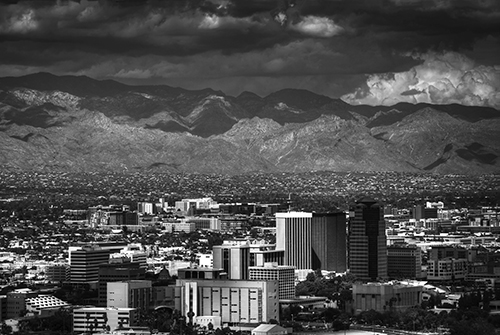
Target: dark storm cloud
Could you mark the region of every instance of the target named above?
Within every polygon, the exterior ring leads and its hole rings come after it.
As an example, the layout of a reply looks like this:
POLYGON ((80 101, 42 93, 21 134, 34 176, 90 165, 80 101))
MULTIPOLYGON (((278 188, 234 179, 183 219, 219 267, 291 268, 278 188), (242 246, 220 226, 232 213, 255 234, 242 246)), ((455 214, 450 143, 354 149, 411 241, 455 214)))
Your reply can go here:
MULTIPOLYGON (((236 94, 245 89, 254 88, 260 93, 290 86, 307 88, 332 96, 346 95, 346 99, 386 96, 367 84, 385 86, 385 77, 373 74, 407 73, 419 68, 418 76, 403 76, 411 81, 402 85, 401 90, 391 95, 390 99, 424 97, 404 92, 425 91, 430 86, 411 84, 416 80, 426 80, 424 69, 431 71, 446 68, 433 65, 453 58, 475 63, 469 69, 485 64, 477 73, 487 76, 494 71, 499 48, 500 6, 497 1, 446 0, 212 0, 80 1, 0 1, 0 75, 19 75, 31 72, 47 71, 59 74, 81 74, 99 78, 108 78, 137 83, 166 83, 188 87, 213 86, 236 94), (465 57, 438 57, 460 54, 465 57)), ((469 90, 455 90, 457 98, 474 91, 471 80, 469 90)), ((427 96, 438 96, 439 92, 432 90, 427 96)), ((496 79, 487 81, 495 89, 496 79)), ((439 89, 446 93, 446 84, 439 89)))

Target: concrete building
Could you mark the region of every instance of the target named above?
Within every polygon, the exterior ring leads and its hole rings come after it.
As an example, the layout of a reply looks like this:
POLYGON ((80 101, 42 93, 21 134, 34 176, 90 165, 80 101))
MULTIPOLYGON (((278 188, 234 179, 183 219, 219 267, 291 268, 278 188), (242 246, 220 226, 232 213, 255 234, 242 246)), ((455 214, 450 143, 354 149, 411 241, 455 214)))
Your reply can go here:
POLYGON ((208 210, 213 207, 217 205, 217 201, 216 203, 212 198, 206 197, 207 198, 187 199, 183 199, 180 201, 176 201, 175 204, 175 212, 179 212, 183 214, 184 214, 188 213, 190 209, 195 210, 197 209, 208 210))
POLYGON ((469 262, 474 262, 477 255, 477 250, 468 250, 461 247, 445 245, 441 245, 439 246, 433 246, 428 252, 427 273, 427 280, 434 280, 442 281, 453 280, 458 280, 465 279, 468 273, 468 266, 469 262))
POLYGON ((284 265, 284 250, 276 250, 276 245, 269 245, 250 245, 250 266, 264 266, 265 263, 276 263, 279 265, 284 265))
POLYGON ((104 331, 108 330, 113 331, 119 328, 124 328, 132 326, 135 324, 137 313, 136 309, 132 308, 115 308, 93 307, 86 307, 73 310, 73 333, 87 333, 97 331, 104 331))
POLYGON ((196 223, 192 222, 187 222, 183 221, 185 222, 177 222, 173 223, 173 231, 178 232, 182 232, 180 231, 187 233, 194 232, 196 229, 196 223))
POLYGON ((422 278, 422 251, 418 246, 405 244, 395 244, 387 247, 387 270, 389 278, 410 279, 415 279, 422 278))
POLYGON ((257 266, 249 267, 249 280, 266 281, 278 281, 279 285, 279 300, 288 299, 295 299, 295 267, 291 266, 281 266, 276 263, 267 263, 263 266, 257 266))
POLYGON ((141 267, 141 263, 137 262, 132 262, 127 259, 119 258, 121 259, 110 259, 110 263, 99 265, 98 294, 98 306, 103 307, 107 307, 107 283, 112 282, 134 280, 141 280, 145 279, 146 270, 141 267))
POLYGON ((61 308, 71 307, 68 303, 60 299, 50 295, 41 294, 33 297, 27 297, 25 300, 25 309, 27 313, 27 316, 48 316, 52 315, 57 312, 61 308))
POLYGON ((385 222, 383 214, 383 206, 374 200, 369 198, 364 198, 357 201, 355 205, 350 209, 349 236, 349 243, 348 247, 349 255, 349 269, 350 273, 363 280, 376 280, 380 278, 387 278, 387 248, 385 230, 385 222))
POLYGON ((137 205, 137 211, 142 214, 152 215, 157 213, 156 207, 154 203, 146 202, 138 202, 137 205))
POLYGON ((25 315, 32 316, 48 316, 53 314, 60 308, 69 307, 69 304, 51 295, 41 294, 30 289, 18 289, 7 293, 5 301, 6 312, 5 315, 7 319, 15 319, 25 315))
POLYGON ((287 335, 287 329, 275 324, 261 324, 256 328, 252 330, 251 335, 287 335))
POLYGON ((434 246, 428 251, 428 255, 430 260, 438 260, 447 258, 460 259, 467 259, 469 256, 468 250, 462 247, 453 246, 445 245, 437 245, 439 246, 434 246))
POLYGON ((46 277, 47 280, 53 282, 64 282, 69 280, 70 278, 70 266, 67 264, 53 264, 55 265, 51 265, 47 266, 45 271, 46 277))
POLYGON ((105 264, 109 262, 109 257, 113 250, 103 248, 97 245, 87 245, 73 249, 70 248, 69 253, 70 275, 70 281, 74 283, 85 283, 98 281, 99 277, 99 267, 101 264, 105 264))
POLYGON ((173 310, 180 306, 180 287, 172 286, 152 286, 152 305, 154 308, 161 307, 165 307, 169 308, 173 310))
POLYGON ((92 227, 96 227, 111 226, 120 227, 126 225, 137 225, 138 221, 137 216, 137 212, 131 212, 129 206, 114 205, 109 206, 104 206, 88 207, 88 222, 92 227))
POLYGON ((112 254, 111 257, 112 257, 116 255, 116 257, 124 256, 128 258, 132 262, 136 262, 140 263, 140 267, 146 269, 148 265, 147 264, 147 254, 146 252, 140 244, 129 244, 124 248, 120 251, 119 255, 112 254))
POLYGON ((208 268, 204 268, 198 267, 196 268, 186 268, 178 270, 178 279, 227 279, 227 274, 224 269, 208 268))
POLYGON ((199 316, 195 318, 197 324, 201 327, 206 327, 208 330, 209 324, 212 324, 213 328, 214 329, 218 329, 216 328, 222 329, 223 327, 220 316, 199 316))
POLYGON ((176 284, 181 290, 181 303, 180 310, 183 315, 187 315, 188 311, 192 311, 196 317, 201 316, 217 316, 221 317, 221 323, 226 323, 230 326, 238 326, 242 324, 258 324, 262 322, 267 322, 272 319, 279 321, 279 289, 277 281, 257 281, 235 280, 182 280, 178 279, 176 284))
POLYGON ((196 230, 200 230, 219 231, 221 228, 221 221, 219 218, 213 217, 187 217, 189 218, 181 219, 181 222, 186 223, 194 223, 194 229, 196 230))
POLYGON ((429 219, 437 219, 438 217, 438 210, 437 208, 429 207, 425 207, 421 205, 417 205, 412 208, 411 215, 412 213, 412 218, 416 220, 417 221, 429 219))
POLYGON ((408 308, 416 306, 420 304, 422 300, 422 296, 423 286, 418 286, 408 285, 400 283, 371 283, 361 284, 355 283, 353 286, 353 295, 354 313, 357 314, 372 309, 378 312, 382 312, 390 310, 402 311, 408 308))
POLYGON ((224 269, 227 273, 227 278, 235 280, 248 280, 248 268, 250 264, 250 247, 248 243, 242 244, 235 241, 224 241, 223 245, 213 246, 213 262, 214 268, 219 268, 224 269))
POLYGON ((427 265, 427 279, 430 280, 440 281, 461 280, 465 279, 468 273, 468 263, 466 259, 444 258, 446 259, 432 260, 428 260, 427 265))
POLYGON ((206 254, 197 254, 197 256, 196 256, 199 267, 212 268, 213 268, 213 255, 212 253, 208 253, 206 254))
POLYGON ((26 310, 26 299, 36 297, 38 294, 30 289, 17 289, 6 294, 6 305, 7 309, 6 314, 7 319, 15 319, 21 317, 21 313, 24 313, 26 310))
POLYGON ((7 319, 7 296, 5 295, 0 295, 0 322, 7 319))
POLYGON ((131 281, 115 282, 107 282, 107 307, 124 308, 135 308, 139 310, 148 310, 152 303, 152 282, 149 280, 129 280, 131 281))
POLYGON ((284 265, 294 266, 298 269, 315 269, 340 272, 345 272, 346 268, 346 219, 344 213, 330 213, 324 214, 301 212, 289 212, 285 213, 276 213, 276 250, 284 250, 284 265))

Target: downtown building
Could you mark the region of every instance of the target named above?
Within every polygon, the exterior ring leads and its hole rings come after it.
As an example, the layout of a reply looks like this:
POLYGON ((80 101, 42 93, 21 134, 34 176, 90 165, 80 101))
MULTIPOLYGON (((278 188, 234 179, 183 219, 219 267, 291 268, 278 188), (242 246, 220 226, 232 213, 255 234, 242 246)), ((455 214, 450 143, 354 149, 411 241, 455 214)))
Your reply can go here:
POLYGON ((135 325, 137 320, 138 312, 135 308, 118 308, 96 307, 84 307, 84 308, 73 309, 73 333, 79 334, 80 333, 93 333, 98 332, 103 333, 129 327, 135 325))
POLYGON ((176 283, 176 289, 180 291, 180 308, 181 314, 187 316, 189 312, 193 312, 195 317, 220 317, 222 324, 226 324, 229 326, 239 326, 243 324, 254 324, 267 323, 271 320, 279 321, 279 290, 277 281, 235 280, 178 279, 176 283))
POLYGON ((253 266, 249 267, 249 280, 266 281, 277 281, 279 285, 279 300, 286 300, 295 299, 295 266, 289 266, 279 265, 276 263, 267 263, 262 266, 253 266))
POLYGON ((296 267, 298 270, 303 269, 324 270, 329 271, 342 272, 346 272, 346 218, 344 212, 323 214, 303 212, 288 212, 286 213, 276 213, 276 250, 284 250, 283 264, 296 267))
POLYGON ((419 279, 423 277, 422 270, 422 252, 419 246, 406 244, 396 244, 387 247, 387 273, 390 278, 403 279, 419 279))
POLYGON ((146 270, 142 267, 140 262, 132 262, 126 259, 110 259, 110 263, 101 264, 99 265, 98 274, 98 306, 103 307, 107 307, 107 296, 108 292, 107 288, 107 284, 111 282, 116 282, 134 280, 145 280, 146 270))
POLYGON ((349 272, 362 280, 369 280, 374 281, 387 278, 387 250, 384 214, 383 206, 374 200, 369 198, 364 198, 359 200, 350 208, 349 235, 348 243, 349 259, 349 272))
POLYGON ((373 310, 382 313, 390 310, 399 311, 403 311, 409 308, 417 306, 422 302, 422 298, 423 286, 413 285, 409 285, 397 282, 393 283, 355 283, 352 290, 354 309, 354 314, 356 315, 364 311, 373 310))
POLYGON ((153 298, 152 297, 152 282, 149 280, 128 280, 130 281, 114 282, 107 282, 107 307, 122 308, 135 308, 139 310, 147 310, 151 307, 153 298))
POLYGON ((227 279, 240 280, 248 280, 248 268, 250 265, 250 246, 248 242, 232 241, 224 241, 223 245, 213 246, 213 267, 217 269, 223 269, 227 274, 227 279))
POLYGON ((97 282, 99 278, 99 266, 102 264, 108 263, 112 251, 108 249, 105 249, 97 245, 88 245, 74 248, 70 246, 69 253, 70 275, 70 281, 73 283, 82 283, 97 282))

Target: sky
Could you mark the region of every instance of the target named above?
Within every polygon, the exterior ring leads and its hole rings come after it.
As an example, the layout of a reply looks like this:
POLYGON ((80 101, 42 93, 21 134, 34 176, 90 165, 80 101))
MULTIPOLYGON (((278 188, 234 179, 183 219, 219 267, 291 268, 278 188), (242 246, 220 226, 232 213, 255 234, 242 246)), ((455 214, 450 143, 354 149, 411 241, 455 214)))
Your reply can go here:
POLYGON ((43 71, 59 75, 83 75, 98 79, 111 79, 134 85, 163 84, 191 89, 212 88, 234 96, 249 90, 262 96, 286 88, 305 89, 354 104, 391 105, 400 102, 447 104, 452 103, 500 108, 500 1, 496 0, 177 0, 90 0, 30 1, 0 0, 0 76, 20 76, 43 71))

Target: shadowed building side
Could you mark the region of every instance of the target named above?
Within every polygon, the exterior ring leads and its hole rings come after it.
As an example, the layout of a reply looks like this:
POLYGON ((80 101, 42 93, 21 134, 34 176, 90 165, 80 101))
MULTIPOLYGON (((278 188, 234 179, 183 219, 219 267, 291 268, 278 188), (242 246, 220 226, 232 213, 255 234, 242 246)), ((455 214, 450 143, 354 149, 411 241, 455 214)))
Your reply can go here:
POLYGON ((287 213, 276 213, 276 249, 284 251, 284 265, 294 266, 298 269, 309 269, 342 272, 346 271, 346 219, 344 213, 327 213, 287 212, 287 213))
POLYGON ((385 230, 385 221, 383 215, 383 206, 374 200, 369 198, 364 198, 356 202, 350 211, 349 238, 349 267, 350 273, 363 280, 376 280, 379 278, 387 278, 387 250, 385 230))
POLYGON ((329 271, 344 272, 346 271, 347 256, 346 251, 346 215, 342 212, 334 213, 319 214, 313 213, 312 224, 312 269, 320 269, 329 271))

